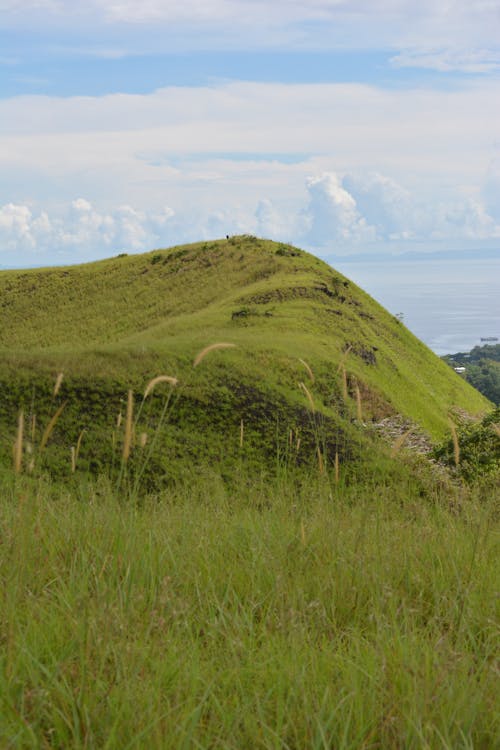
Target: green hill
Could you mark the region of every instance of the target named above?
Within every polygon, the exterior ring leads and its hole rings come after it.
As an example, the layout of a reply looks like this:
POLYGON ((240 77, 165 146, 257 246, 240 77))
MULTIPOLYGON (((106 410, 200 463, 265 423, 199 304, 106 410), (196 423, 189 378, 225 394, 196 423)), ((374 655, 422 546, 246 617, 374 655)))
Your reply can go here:
POLYGON ((0 431, 0 460, 10 461, 18 411, 22 407, 35 452, 50 418, 60 404, 66 404, 50 439, 51 462, 62 471, 69 463, 69 452, 84 429, 78 466, 93 471, 109 460, 109 451, 118 455, 122 433, 116 428, 117 414, 124 411, 128 390, 133 389, 137 409, 148 381, 161 373, 178 378, 178 386, 160 383, 141 408, 136 427, 137 446, 142 433, 148 437, 149 464, 168 475, 179 457, 189 466, 206 459, 223 467, 245 458, 250 463, 315 460, 319 449, 326 462, 332 462, 336 451, 345 460, 365 450, 369 423, 391 415, 403 415, 434 439, 441 439, 447 430, 448 412, 456 408, 476 415, 488 411, 490 404, 366 293, 322 261, 294 247, 244 236, 101 261, 80 266, 0 272, 0 431), (232 343, 235 347, 210 352, 196 369, 192 367, 196 353, 214 342, 232 343), (52 394, 54 380, 59 372, 65 373, 58 395, 52 394))

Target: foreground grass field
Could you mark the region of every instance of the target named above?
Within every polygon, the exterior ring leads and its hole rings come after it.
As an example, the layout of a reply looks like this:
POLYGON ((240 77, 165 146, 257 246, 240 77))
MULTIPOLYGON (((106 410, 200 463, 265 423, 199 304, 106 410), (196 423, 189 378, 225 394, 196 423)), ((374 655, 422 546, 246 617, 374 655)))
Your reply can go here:
POLYGON ((361 480, 356 486, 331 485, 316 474, 298 484, 284 478, 267 485, 254 482, 230 491, 220 482, 199 477, 188 486, 159 496, 126 501, 103 479, 66 488, 4 473, 1 486, 0 607, 0 747, 5 748, 225 748, 329 748, 438 748, 488 750, 500 746, 498 691, 498 524, 499 492, 493 487, 471 490, 436 483, 417 490, 402 477, 391 482, 361 480))

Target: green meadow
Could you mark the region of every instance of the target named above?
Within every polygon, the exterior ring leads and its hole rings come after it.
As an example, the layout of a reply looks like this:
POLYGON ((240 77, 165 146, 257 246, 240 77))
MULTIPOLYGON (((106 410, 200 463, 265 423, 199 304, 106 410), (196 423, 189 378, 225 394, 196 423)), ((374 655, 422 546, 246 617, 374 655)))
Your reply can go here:
POLYGON ((318 259, 290 246, 243 236, 74 267, 0 272, 0 747, 17 749, 248 748, 348 750, 427 748, 488 750, 500 746, 499 665, 499 590, 500 428, 494 407, 362 290, 318 259))

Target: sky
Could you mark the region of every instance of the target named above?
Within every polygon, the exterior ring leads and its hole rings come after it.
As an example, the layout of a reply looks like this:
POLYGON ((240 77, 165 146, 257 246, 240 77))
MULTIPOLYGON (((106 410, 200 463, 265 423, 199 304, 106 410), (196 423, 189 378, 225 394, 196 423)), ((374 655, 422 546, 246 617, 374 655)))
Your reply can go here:
POLYGON ((386 258, 407 255, 454 259, 500 257, 500 0, 233 0, 0 0, 0 267, 68 264, 232 234, 248 233, 294 243, 327 258, 386 258))

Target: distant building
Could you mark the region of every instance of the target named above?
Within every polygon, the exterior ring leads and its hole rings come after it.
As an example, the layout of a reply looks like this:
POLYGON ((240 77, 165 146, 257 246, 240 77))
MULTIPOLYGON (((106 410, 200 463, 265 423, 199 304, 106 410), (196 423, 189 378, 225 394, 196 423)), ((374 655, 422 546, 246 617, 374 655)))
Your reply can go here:
POLYGON ((463 366, 459 366, 452 369, 456 370, 454 371, 461 374, 466 372, 466 368, 463 366))

